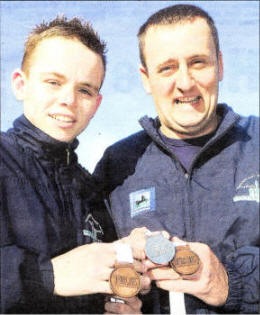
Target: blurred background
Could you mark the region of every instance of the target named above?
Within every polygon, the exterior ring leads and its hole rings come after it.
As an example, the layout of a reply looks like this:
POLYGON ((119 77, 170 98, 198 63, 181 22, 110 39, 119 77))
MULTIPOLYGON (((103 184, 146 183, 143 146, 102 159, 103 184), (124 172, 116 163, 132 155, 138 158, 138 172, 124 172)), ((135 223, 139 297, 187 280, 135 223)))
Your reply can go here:
POLYGON ((22 104, 16 101, 12 93, 10 80, 12 71, 20 65, 22 59, 24 42, 31 29, 42 21, 52 19, 58 14, 64 14, 69 18, 76 16, 89 20, 102 39, 106 41, 108 50, 107 57, 108 61, 106 77, 101 92, 103 96, 103 101, 97 113, 83 134, 79 136, 80 144, 77 150, 80 163, 91 172, 102 155, 106 147, 118 140, 141 129, 138 121, 144 114, 155 118, 156 114, 151 96, 145 94, 138 71, 139 63, 137 33, 139 28, 151 14, 162 8, 173 4, 182 3, 196 4, 207 11, 214 19, 219 32, 220 44, 224 59, 224 79, 220 84, 219 102, 224 102, 228 104, 237 112, 243 115, 259 115, 259 1, 1 1, 1 130, 5 131, 12 126, 13 120, 23 113, 22 104))

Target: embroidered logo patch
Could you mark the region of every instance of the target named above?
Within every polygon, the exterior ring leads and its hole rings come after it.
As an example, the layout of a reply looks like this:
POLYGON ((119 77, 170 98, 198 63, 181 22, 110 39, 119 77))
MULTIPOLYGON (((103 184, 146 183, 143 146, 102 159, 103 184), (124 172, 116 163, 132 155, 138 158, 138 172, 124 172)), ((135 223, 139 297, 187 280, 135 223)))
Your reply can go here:
POLYGON ((85 227, 86 227, 83 231, 83 235, 89 237, 92 241, 96 242, 100 242, 102 241, 98 238, 101 238, 104 234, 103 230, 100 224, 96 221, 92 215, 93 214, 89 214, 86 219, 85 222, 85 227))
POLYGON ((242 201, 254 201, 258 203, 259 203, 259 175, 253 175, 243 180, 239 185, 236 190, 236 194, 233 198, 234 203, 235 202, 242 201))
POLYGON ((133 217, 142 213, 153 211, 155 210, 155 189, 156 188, 153 187, 149 188, 130 193, 129 197, 130 201, 131 216, 133 219, 133 217))

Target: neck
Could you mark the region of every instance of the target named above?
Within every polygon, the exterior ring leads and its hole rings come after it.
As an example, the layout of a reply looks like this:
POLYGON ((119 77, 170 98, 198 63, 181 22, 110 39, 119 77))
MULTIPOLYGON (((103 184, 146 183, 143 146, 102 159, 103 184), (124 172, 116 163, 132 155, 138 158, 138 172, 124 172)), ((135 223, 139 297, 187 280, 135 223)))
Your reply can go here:
POLYGON ((161 125, 160 130, 166 137, 176 139, 183 139, 181 140, 196 138, 209 134, 213 132, 217 129, 220 119, 220 117, 216 116, 212 120, 208 122, 208 123, 203 129, 186 131, 183 132, 172 128, 165 125, 161 125))

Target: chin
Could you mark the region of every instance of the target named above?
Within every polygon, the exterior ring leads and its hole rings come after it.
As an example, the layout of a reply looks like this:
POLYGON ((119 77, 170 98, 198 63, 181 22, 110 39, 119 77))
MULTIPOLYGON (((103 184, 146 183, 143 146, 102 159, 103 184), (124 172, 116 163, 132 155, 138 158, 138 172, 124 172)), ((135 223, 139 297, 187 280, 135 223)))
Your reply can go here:
POLYGON ((51 137, 58 141, 63 142, 69 143, 70 142, 74 139, 73 137, 64 135, 59 135, 56 133, 52 133, 54 134, 49 134, 51 137))

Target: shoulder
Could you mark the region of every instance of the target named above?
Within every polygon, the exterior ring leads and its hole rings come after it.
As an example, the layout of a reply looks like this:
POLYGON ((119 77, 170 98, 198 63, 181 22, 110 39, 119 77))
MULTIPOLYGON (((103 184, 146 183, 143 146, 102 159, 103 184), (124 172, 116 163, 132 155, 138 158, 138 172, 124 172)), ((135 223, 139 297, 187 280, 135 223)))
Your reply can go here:
POLYGON ((10 133, 1 132, 0 135, 0 173, 1 177, 14 176, 22 175, 24 172, 24 168, 25 160, 27 159, 27 155, 23 148, 17 144, 17 143, 14 136, 10 133))
POLYGON ((248 135, 252 140, 256 140, 259 139, 259 117, 254 116, 244 117, 242 115, 238 121, 238 125, 237 125, 240 130, 248 135))
POLYGON ((14 157, 18 155, 19 151, 20 151, 18 146, 16 143, 15 139, 10 134, 3 132, 1 132, 0 135, 0 156, 1 160, 9 159, 13 156, 14 157))
POLYGON ((152 140, 147 134, 145 131, 140 131, 127 137, 123 139, 108 147, 105 152, 105 156, 107 154, 114 156, 115 155, 117 159, 124 158, 126 158, 126 156, 133 157, 143 152, 148 145, 152 142, 152 140))
POLYGON ((259 126, 259 117, 255 116, 250 116, 246 117, 240 116, 239 124, 243 127, 246 128, 254 129, 257 128, 258 130, 259 126))
POLYGON ((100 187, 104 190, 106 185, 110 186, 107 189, 112 189, 122 182, 128 175, 133 173, 135 169, 136 165, 138 161, 143 155, 146 149, 152 141, 145 131, 141 131, 117 142, 111 146, 107 148, 103 156, 97 165, 94 171, 93 176, 100 187))

